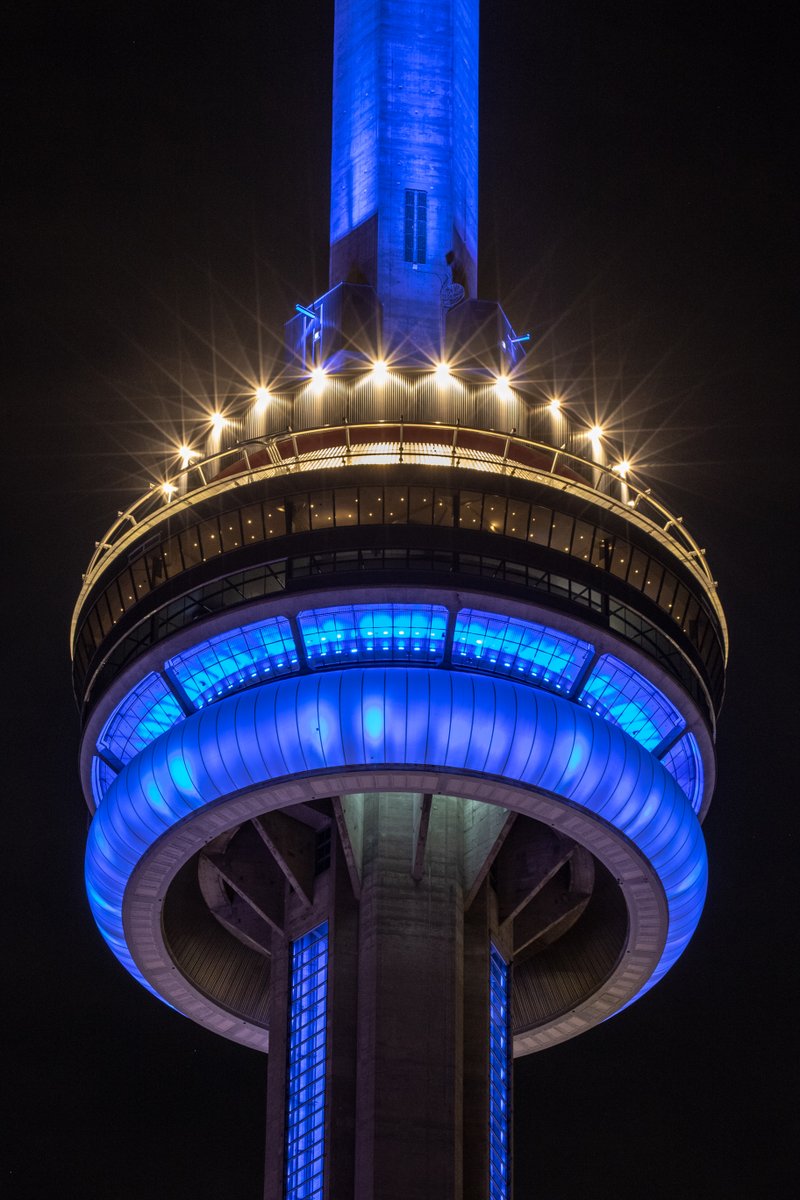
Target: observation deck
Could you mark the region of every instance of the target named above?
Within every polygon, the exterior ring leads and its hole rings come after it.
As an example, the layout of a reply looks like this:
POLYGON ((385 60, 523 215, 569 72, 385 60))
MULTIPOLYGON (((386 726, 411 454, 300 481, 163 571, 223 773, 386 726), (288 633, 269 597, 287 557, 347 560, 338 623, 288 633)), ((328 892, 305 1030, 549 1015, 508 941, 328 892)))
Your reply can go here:
MULTIPOLYGON (((643 750, 684 796, 687 821, 706 811, 714 781, 713 731, 722 693, 728 634, 706 557, 682 522, 648 492, 608 467, 564 412, 508 383, 426 371, 362 371, 305 379, 226 415, 198 455, 122 513, 98 545, 87 571, 73 622, 75 687, 84 712, 82 775, 89 804, 103 818, 106 794, 135 759, 139 773, 151 748, 223 713, 235 698, 250 704, 264 686, 285 694, 290 714, 321 703, 320 686, 377 688, 403 729, 414 713, 392 688, 411 677, 444 707, 462 702, 462 685, 493 707, 512 704, 517 716, 535 696, 553 703, 552 726, 587 719, 643 750)), ((490 787, 467 759, 452 773, 431 772, 421 747, 400 762, 384 747, 379 770, 321 772, 331 749, 323 747, 301 771, 303 786, 275 785, 287 812, 315 836, 334 823, 357 892, 358 854, 346 814, 370 795, 458 796, 483 832, 459 868, 475 888, 494 870, 514 819, 518 838, 562 858, 561 902, 569 915, 556 937, 547 921, 516 959, 515 1046, 521 1053, 569 1036, 622 1005, 668 966, 669 899, 624 837, 609 858, 609 831, 568 805, 556 809, 501 771, 490 787), (647 879, 650 940, 636 942, 644 901, 631 895, 647 879), (554 1010, 541 1002, 542 980, 559 982, 554 1010)), ((193 834, 167 837, 169 868, 149 849, 145 874, 132 891, 164 890, 164 907, 130 899, 131 878, 116 887, 117 914, 105 933, 124 962, 172 1003, 237 1040, 265 1047, 269 920, 249 895, 248 935, 231 916, 236 889, 220 866, 228 846, 267 811, 261 788, 252 812, 243 798, 231 802, 236 831, 220 834, 217 806, 187 822, 193 834), (195 911, 191 945, 202 961, 228 964, 218 995, 187 964, 184 934, 171 940, 170 894, 176 911, 195 911), (214 868, 204 846, 222 836, 214 868), (126 903, 135 934, 121 931, 126 903), (177 836, 183 863, 173 880, 177 836)), ((541 883, 507 921, 509 931, 532 923, 541 883)), ((479 711, 458 717, 472 726, 479 711)))

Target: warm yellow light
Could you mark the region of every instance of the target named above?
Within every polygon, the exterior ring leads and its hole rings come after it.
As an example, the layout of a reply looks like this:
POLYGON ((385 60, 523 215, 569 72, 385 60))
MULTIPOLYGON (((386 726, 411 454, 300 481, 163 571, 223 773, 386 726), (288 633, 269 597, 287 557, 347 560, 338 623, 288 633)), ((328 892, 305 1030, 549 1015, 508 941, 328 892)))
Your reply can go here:
POLYGON ((550 412, 553 416, 560 414, 561 404, 561 398, 554 396, 550 398, 548 406, 550 412))
POLYGON ((444 386, 449 382, 451 377, 449 365, 444 362, 439 362, 434 371, 436 383, 440 386, 444 386))
POLYGON ((589 431, 588 435, 593 444, 596 446, 600 443, 604 435, 602 427, 598 425, 594 425, 589 431))
POLYGON ((512 393, 507 375, 501 375, 496 379, 494 387, 496 393, 499 398, 503 400, 507 400, 511 397, 512 393))
POLYGON ((260 386, 256 388, 255 395, 255 404, 257 411, 261 412, 266 408, 271 398, 269 391, 265 386, 260 386))
POLYGON ((166 482, 162 484, 162 490, 168 500, 173 496, 177 490, 177 486, 170 482, 166 482))
POLYGON ((388 375, 388 367, 385 361, 378 360, 373 363, 371 374, 374 382, 380 385, 386 382, 388 375))
POLYGON ((623 479, 627 478, 627 476, 631 469, 631 464, 629 460, 625 459, 612 467, 612 470, 618 474, 623 479))
POLYGON ((183 444, 178 447, 177 452, 182 469, 188 468, 192 459, 197 454, 188 445, 183 444))
POLYGON ((212 429, 215 433, 219 433, 227 423, 226 419, 221 412, 214 412, 211 416, 210 421, 212 429))
POLYGON ((324 389, 326 378, 326 373, 323 367, 317 365, 311 372, 311 380, 314 387, 315 391, 320 392, 324 389))

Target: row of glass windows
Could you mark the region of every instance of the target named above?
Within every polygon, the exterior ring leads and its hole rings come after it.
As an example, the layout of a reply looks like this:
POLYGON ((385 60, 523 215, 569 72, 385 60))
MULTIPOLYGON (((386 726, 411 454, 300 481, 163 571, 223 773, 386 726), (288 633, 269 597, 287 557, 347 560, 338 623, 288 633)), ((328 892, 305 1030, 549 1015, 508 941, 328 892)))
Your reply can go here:
POLYGON ((86 619, 94 647, 98 647, 124 613, 160 584, 220 554, 281 535, 359 525, 412 524, 467 529, 500 534, 564 553, 596 566, 635 587, 672 617, 705 657, 716 632, 704 608, 672 572, 629 542, 583 520, 537 505, 473 491, 403 486, 332 488, 246 506, 205 520, 169 538, 165 543, 131 562, 98 598, 86 619))
MULTIPOLYGON (((118 771, 163 733, 184 719, 184 709, 191 711, 262 681, 299 672, 302 657, 311 670, 361 663, 427 664, 476 669, 563 692, 655 752, 673 745, 685 726, 685 719, 663 692, 634 669, 609 653, 596 658, 595 646, 546 625, 467 608, 452 615, 441 605, 361 604, 308 610, 297 615, 298 641, 286 616, 275 616, 216 635, 165 661, 163 670, 149 673, 117 704, 104 725, 95 747, 101 759, 118 771)), ((671 773, 682 778, 686 794, 697 810, 702 800, 703 776, 700 758, 687 747, 668 761, 671 773)), ((99 805, 111 780, 97 767, 91 778, 99 805)))
MULTIPOLYGON (((607 618, 609 627, 646 652, 678 679, 694 699, 705 707, 707 698, 694 671, 674 644, 647 620, 615 599, 604 603, 602 593, 554 573, 537 571, 522 564, 478 556, 452 556, 444 552, 413 550, 347 551, 308 556, 261 565, 211 582, 163 607, 139 625, 113 649, 95 684, 100 692, 120 670, 150 646, 212 611, 222 610, 285 591, 289 579, 378 568, 449 571, 488 576, 526 586, 528 590, 570 600, 607 618)), ((81 674, 86 671, 95 648, 88 627, 84 627, 76 652, 76 665, 81 674)), ((721 687, 722 668, 716 643, 711 645, 717 656, 710 666, 712 689, 721 687)))

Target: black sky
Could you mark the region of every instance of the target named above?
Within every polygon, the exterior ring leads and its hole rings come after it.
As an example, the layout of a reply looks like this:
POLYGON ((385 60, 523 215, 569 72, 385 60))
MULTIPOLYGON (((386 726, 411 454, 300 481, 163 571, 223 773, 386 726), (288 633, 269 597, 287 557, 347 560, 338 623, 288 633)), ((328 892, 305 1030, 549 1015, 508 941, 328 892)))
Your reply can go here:
MULTIPOLYGON (((720 3, 483 0, 481 83, 481 294, 501 298, 516 328, 533 330, 532 365, 589 415, 594 406, 707 550, 731 624, 732 658, 720 734, 718 789, 706 827, 712 873, 708 904, 695 940, 664 982, 631 1010, 575 1041, 517 1064, 517 1200, 787 1196, 794 1103, 796 808, 796 388, 789 284, 797 265, 790 195, 789 29, 771 24, 773 8, 740 13, 720 3)), ((13 1110, 2 1194, 17 1198, 260 1200, 265 1062, 174 1015, 127 978, 94 931, 81 884, 86 819, 76 774, 78 727, 70 692, 67 629, 82 570, 108 522, 164 467, 164 449, 200 412, 198 397, 246 392, 296 300, 310 300, 326 288, 332 3, 85 1, 72 5, 29 2, 6 35, 3 357, 6 652, 5 1032, 9 1035, 4 1072, 13 1110)))

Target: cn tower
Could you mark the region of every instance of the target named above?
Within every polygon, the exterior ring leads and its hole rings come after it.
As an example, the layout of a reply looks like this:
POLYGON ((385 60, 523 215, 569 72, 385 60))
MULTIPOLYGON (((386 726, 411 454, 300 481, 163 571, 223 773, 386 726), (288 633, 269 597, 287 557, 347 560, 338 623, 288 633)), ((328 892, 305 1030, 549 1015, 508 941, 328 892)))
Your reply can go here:
POLYGON ((329 287, 322 297, 299 296, 285 327, 285 354, 240 408, 218 413, 182 450, 163 481, 114 520, 88 564, 71 629, 75 692, 82 712, 81 773, 90 813, 85 880, 97 927, 120 962, 147 990, 204 1027, 267 1055, 265 1200, 512 1200, 512 1060, 581 1034, 632 1003, 664 976, 689 942, 702 912, 708 872, 701 824, 714 792, 716 722, 724 690, 727 627, 707 558, 683 523, 645 487, 600 427, 587 427, 532 382, 530 332, 515 329, 498 301, 478 297, 478 0, 335 0, 329 287))

